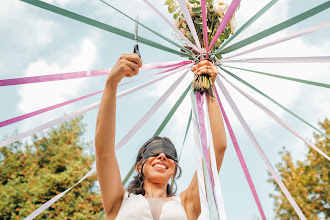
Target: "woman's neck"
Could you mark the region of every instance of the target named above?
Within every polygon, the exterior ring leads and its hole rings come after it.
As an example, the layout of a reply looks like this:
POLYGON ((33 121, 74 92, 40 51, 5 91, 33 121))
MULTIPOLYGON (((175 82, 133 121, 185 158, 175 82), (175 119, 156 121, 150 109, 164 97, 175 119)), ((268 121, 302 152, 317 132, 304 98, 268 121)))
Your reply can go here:
POLYGON ((145 196, 147 198, 167 198, 167 183, 165 184, 158 184, 152 183, 146 180, 145 180, 144 184, 145 196))

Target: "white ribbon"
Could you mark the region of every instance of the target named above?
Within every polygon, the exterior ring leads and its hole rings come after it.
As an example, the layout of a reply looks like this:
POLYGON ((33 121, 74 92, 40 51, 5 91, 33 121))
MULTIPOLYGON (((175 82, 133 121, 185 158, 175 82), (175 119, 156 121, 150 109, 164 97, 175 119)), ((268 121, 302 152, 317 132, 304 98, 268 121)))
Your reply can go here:
POLYGON ((214 148, 212 135, 210 125, 210 121, 208 111, 207 104, 204 105, 205 109, 205 118, 207 133, 208 142, 210 145, 210 152, 211 164, 212 174, 214 178, 215 186, 214 188, 217 202, 217 206, 219 217, 220 220, 226 220, 226 214, 222 194, 220 181, 219 174, 217 169, 217 165, 216 161, 214 148))
POLYGON ((311 147, 323 156, 330 161, 330 157, 318 148, 316 146, 301 135, 292 128, 285 122, 275 114, 251 96, 245 92, 228 80, 223 76, 219 74, 223 79, 224 79, 232 86, 244 96, 257 106, 269 116, 276 121, 281 125, 303 141, 309 146, 311 147))
POLYGON ((52 198, 42 205, 32 213, 23 220, 30 220, 36 217, 45 210, 49 207, 54 203, 68 192, 74 187, 91 175, 96 171, 96 168, 92 168, 87 174, 74 185, 68 189, 52 198))
POLYGON ((330 56, 316 56, 314 57, 279 57, 259 58, 246 58, 238 59, 224 60, 220 60, 220 63, 329 63, 330 61, 330 56))
POLYGON ((306 218, 293 198, 282 181, 280 176, 277 173, 270 162, 260 146, 258 142, 247 124, 236 105, 235 104, 228 92, 220 80, 217 76, 216 80, 221 90, 228 102, 242 126, 261 157, 264 161, 268 169, 286 197, 298 215, 302 220, 306 220, 306 218))
POLYGON ((190 70, 189 68, 185 73, 176 80, 168 89, 159 99, 149 110, 134 126, 117 144, 116 147, 116 151, 117 151, 122 148, 135 133, 142 127, 145 123, 157 110, 172 93, 174 90, 180 83, 190 70))
MULTIPOLYGON (((1 148, 15 142, 20 140, 31 135, 44 130, 48 128, 52 127, 60 123, 68 120, 77 116, 85 113, 89 111, 98 107, 100 103, 100 101, 98 101, 90 105, 84 107, 76 111, 70 113, 58 118, 44 124, 12 137, 0 142, 0 148, 1 148)), ((172 72, 161 77, 145 83, 134 87, 125 91, 122 92, 117 95, 117 99, 121 98, 125 96, 141 89, 156 82, 172 75, 178 72, 187 67, 182 67, 172 72)))
POLYGON ((197 46, 198 47, 201 54, 202 54, 201 46, 197 34, 194 23, 193 22, 189 11, 187 7, 187 4, 185 0, 177 0, 181 8, 183 14, 185 18, 190 30, 193 37, 197 46))
POLYGON ((165 21, 175 32, 175 33, 179 35, 181 39, 182 39, 195 50, 198 51, 200 51, 200 49, 199 49, 190 41, 171 23, 164 15, 160 12, 147 0, 143 0, 149 7, 165 21))
POLYGON ((230 58, 238 56, 262 49, 273 45, 287 41, 310 33, 326 28, 330 26, 330 21, 329 21, 322 23, 305 29, 288 35, 280 38, 261 45, 244 51, 243 52, 239 52, 229 56, 222 59, 222 61, 226 60, 230 58))
POLYGON ((198 181, 199 193, 201 209, 201 213, 199 217, 200 220, 209 220, 209 216, 208 203, 206 197, 205 183, 204 178, 203 165, 201 149, 200 130, 199 132, 198 116, 196 111, 197 107, 196 104, 196 100, 194 103, 193 99, 197 99, 194 93, 190 92, 191 97, 192 109, 193 113, 192 116, 192 120, 194 131, 194 136, 195 142, 194 140, 195 148, 196 168, 197 175, 198 181))

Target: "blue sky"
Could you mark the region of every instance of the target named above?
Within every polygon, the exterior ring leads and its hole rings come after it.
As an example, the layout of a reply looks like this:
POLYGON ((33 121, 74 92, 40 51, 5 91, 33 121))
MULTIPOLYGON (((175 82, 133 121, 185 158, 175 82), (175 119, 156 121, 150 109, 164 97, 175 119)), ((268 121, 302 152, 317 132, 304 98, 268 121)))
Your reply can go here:
MULTIPOLYGON (((0 79, 51 74, 96 69, 103 69, 113 66, 121 53, 132 53, 134 42, 43 10, 19 1, 4 0, 0 1, 0 28, 1 32, 0 69, 0 79)), ((1 121, 45 107, 104 89, 105 77, 81 79, 0 88, 2 106, 0 116, 1 121)), ((246 80, 315 126, 329 115, 330 103, 329 99, 330 90, 233 70, 235 74, 246 80)), ((231 88, 228 84, 225 84, 247 121, 264 151, 274 166, 281 159, 278 153, 284 146, 293 153, 294 159, 303 159, 307 149, 304 143, 279 125, 231 88)), ((220 174, 228 220, 245 219, 258 219, 259 214, 228 135, 228 147, 220 174)), ((174 75, 168 79, 126 97, 118 101, 117 128, 116 138, 118 142, 157 100, 178 76, 174 75)), ((247 164, 267 218, 274 219, 273 201, 268 195, 274 192, 274 187, 267 182, 268 176, 266 167, 233 114, 227 103, 223 101, 247 164)), ((257 57, 314 56, 329 55, 330 41, 328 37, 330 33, 329 28, 281 44, 242 56, 248 58, 257 57)), ((117 153, 123 178, 132 165, 138 149, 155 131, 171 107, 192 79, 190 73, 164 104, 137 134, 117 153)), ((134 32, 134 23, 116 12, 99 1, 53 0, 48 2, 128 31, 134 32)), ((250 27, 234 40, 231 44, 327 1, 314 1, 282 0, 250 27)), ((235 66, 326 83, 330 84, 330 64, 235 64, 235 66)), ((141 1, 113 0, 112 4, 133 17, 139 12, 141 22, 170 38, 176 40, 171 29, 141 1)), ((12 134, 16 129, 20 133, 68 113, 100 100, 101 95, 76 103, 0 129, 0 138, 12 134)), ((161 135, 170 137, 180 150, 190 110, 190 101, 188 96, 161 135)), ((233 82, 252 95, 273 111, 305 137, 313 141, 313 130, 291 116, 245 86, 225 75, 233 82)), ((184 148, 181 164, 183 168, 183 176, 178 182, 179 192, 185 189, 189 183, 194 172, 193 134, 191 129, 184 148)), ((329 9, 281 32, 255 43, 255 46, 279 37, 329 20, 329 9)), ((140 44, 140 49, 144 63, 185 60, 181 57, 140 44)), ((238 28, 269 1, 264 0, 242 1, 240 10, 236 14, 238 28)), ((97 109, 84 114, 84 122, 88 125, 83 139, 93 142, 97 109)), ((173 46, 140 27, 140 35, 173 48, 173 46)), ((151 0, 170 20, 172 18, 161 0, 151 0)), ((118 90, 121 91, 138 84, 134 84, 118 90)), ((143 77, 151 72, 140 72, 143 77)))

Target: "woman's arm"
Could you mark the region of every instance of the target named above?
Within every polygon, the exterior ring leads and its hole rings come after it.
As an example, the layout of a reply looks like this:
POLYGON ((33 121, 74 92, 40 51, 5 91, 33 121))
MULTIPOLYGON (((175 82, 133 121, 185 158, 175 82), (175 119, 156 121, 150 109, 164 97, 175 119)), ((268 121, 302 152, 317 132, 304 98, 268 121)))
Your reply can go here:
POLYGON ((103 204, 106 214, 110 219, 114 219, 118 212, 124 196, 125 190, 122 185, 121 180, 120 172, 115 153, 115 138, 116 116, 116 99, 117 87, 122 78, 126 77, 130 77, 138 74, 139 67, 142 67, 142 60, 135 54, 124 54, 119 59, 107 77, 106 84, 101 101, 97 118, 95 139, 96 161, 97 172, 100 185, 103 204))
MULTIPOLYGON (((206 95, 206 99, 208 110, 211 130, 213 141, 218 172, 219 172, 223 159, 227 144, 225 131, 221 113, 219 105, 217 99, 207 94, 206 95)), ((200 205, 199 190, 198 185, 197 174, 196 171, 189 186, 185 191, 180 194, 181 198, 187 213, 189 219, 197 219, 200 214, 201 210, 200 205)), ((192 68, 195 74, 201 74, 205 73, 209 74, 214 85, 215 80, 218 72, 217 67, 210 63, 210 62, 206 60, 201 62, 197 65, 192 68)), ((212 87, 214 95, 215 94, 213 85, 212 87)))

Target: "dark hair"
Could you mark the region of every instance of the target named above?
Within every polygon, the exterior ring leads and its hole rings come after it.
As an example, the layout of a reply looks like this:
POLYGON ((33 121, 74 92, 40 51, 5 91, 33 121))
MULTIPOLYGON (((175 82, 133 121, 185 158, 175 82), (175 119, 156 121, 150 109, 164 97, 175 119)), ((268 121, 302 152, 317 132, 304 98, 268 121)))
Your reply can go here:
MULTIPOLYGON (((143 166, 146 160, 142 158, 142 156, 145 146, 151 142, 155 140, 163 140, 173 144, 169 138, 165 137, 154 136, 145 143, 140 149, 136 158, 135 165, 135 167, 138 166, 142 165, 141 172, 141 174, 138 173, 137 175, 132 178, 134 178, 132 182, 128 186, 127 190, 129 193, 140 194, 145 195, 145 191, 143 187, 144 183, 143 166)), ((167 183, 167 196, 170 197, 174 195, 176 193, 177 189, 177 185, 175 181, 177 179, 181 176, 182 170, 178 163, 179 162, 175 162, 176 166, 175 167, 175 173, 173 177, 173 182, 171 185, 167 183), (175 190, 173 189, 174 184, 175 186, 175 190)))

